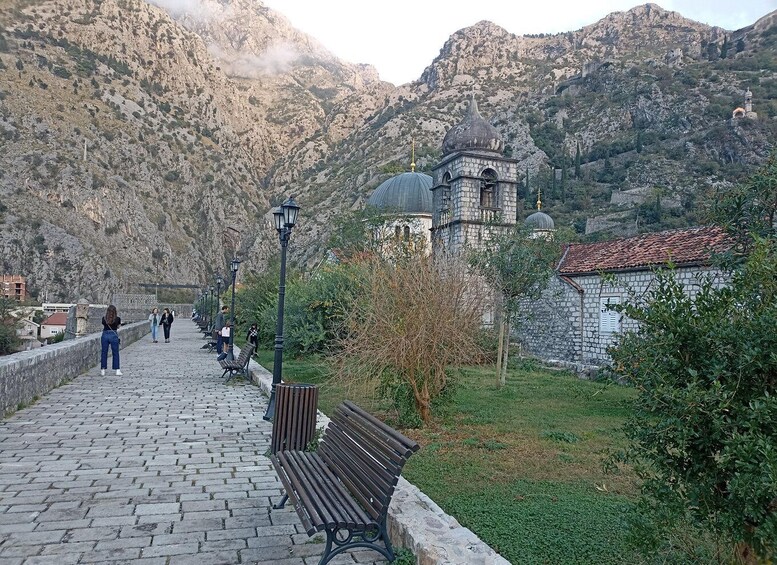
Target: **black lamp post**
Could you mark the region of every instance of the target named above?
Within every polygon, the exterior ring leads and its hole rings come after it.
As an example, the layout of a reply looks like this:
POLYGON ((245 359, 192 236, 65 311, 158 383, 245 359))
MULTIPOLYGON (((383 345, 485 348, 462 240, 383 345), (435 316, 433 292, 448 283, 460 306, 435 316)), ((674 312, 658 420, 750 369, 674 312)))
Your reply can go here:
POLYGON ((213 310, 215 294, 215 288, 211 285, 209 288, 209 293, 210 297, 209 302, 209 322, 210 332, 213 328, 213 310))
POLYGON ((291 196, 280 207, 273 210, 274 224, 279 236, 281 248, 281 260, 278 308, 276 335, 274 345, 274 358, 272 388, 267 410, 263 418, 269 421, 273 420, 275 409, 276 386, 282 382, 283 327, 285 291, 286 259, 287 247, 293 227, 296 223, 300 208, 291 196))
POLYGON ((230 332, 228 346, 228 360, 234 360, 233 348, 235 329, 235 288, 236 278, 239 267, 241 261, 236 257, 234 257, 231 262, 230 266, 232 275, 231 309, 231 315, 230 332))
POLYGON ((220 293, 221 287, 223 283, 223 279, 220 273, 217 272, 215 276, 216 280, 216 314, 218 314, 220 310, 220 293))

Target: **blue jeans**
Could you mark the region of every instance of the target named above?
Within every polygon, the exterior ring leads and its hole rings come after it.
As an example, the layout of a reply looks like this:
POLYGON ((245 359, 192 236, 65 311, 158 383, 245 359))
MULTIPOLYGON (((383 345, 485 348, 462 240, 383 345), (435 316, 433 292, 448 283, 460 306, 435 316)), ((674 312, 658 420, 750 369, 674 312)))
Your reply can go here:
POLYGON ((152 341, 157 341, 158 325, 153 325, 152 323, 151 328, 151 333, 152 341))
POLYGON ((101 369, 107 369, 107 363, 108 349, 110 344, 112 356, 112 368, 117 371, 120 367, 119 346, 119 337, 114 331, 103 331, 101 338, 101 369))
POLYGON ((217 341, 216 350, 218 354, 222 354, 223 350, 224 339, 220 333, 217 336, 217 341))

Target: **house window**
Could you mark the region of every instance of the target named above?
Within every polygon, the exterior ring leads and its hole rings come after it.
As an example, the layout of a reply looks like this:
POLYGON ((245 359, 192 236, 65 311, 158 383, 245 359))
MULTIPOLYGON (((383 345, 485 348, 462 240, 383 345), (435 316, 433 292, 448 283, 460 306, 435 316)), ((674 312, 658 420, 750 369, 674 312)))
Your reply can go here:
POLYGON ((396 225, 395 228, 395 237, 398 241, 400 239, 401 235, 401 227, 398 225, 396 225))
POLYGON ((609 334, 620 331, 620 320, 621 316, 619 312, 614 311, 610 307, 621 303, 620 297, 614 296, 600 297, 600 321, 599 328, 600 334, 609 334))
POLYGON ((407 241, 411 240, 410 239, 410 227, 406 225, 404 227, 403 233, 404 231, 404 239, 407 241))

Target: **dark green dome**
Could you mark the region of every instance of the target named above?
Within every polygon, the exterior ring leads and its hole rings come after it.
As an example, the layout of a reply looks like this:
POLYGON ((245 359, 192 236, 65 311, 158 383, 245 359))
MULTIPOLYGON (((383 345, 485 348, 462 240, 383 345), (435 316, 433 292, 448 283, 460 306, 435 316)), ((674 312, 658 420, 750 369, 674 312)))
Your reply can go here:
POLYGON ((424 214, 431 215, 433 208, 431 187, 433 179, 428 174, 413 172, 405 172, 390 178, 379 185, 367 201, 367 205, 383 210, 404 214, 424 214))
POLYGON ((524 224, 534 230, 551 230, 555 229, 554 220, 544 212, 538 211, 525 218, 524 224))

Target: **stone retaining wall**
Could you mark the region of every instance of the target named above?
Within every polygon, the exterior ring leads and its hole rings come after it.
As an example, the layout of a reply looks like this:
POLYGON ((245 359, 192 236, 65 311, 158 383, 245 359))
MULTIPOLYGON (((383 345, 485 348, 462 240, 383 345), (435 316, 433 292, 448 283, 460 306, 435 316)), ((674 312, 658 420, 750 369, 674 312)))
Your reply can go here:
MULTIPOLYGON (((28 351, 21 352, 0 358, 0 418, 9 415, 18 409, 19 405, 27 405, 65 381, 73 379, 99 363, 101 332, 28 351)), ((150 332, 148 322, 139 322, 119 328, 122 349, 150 332)))

